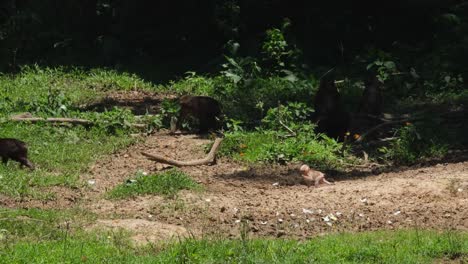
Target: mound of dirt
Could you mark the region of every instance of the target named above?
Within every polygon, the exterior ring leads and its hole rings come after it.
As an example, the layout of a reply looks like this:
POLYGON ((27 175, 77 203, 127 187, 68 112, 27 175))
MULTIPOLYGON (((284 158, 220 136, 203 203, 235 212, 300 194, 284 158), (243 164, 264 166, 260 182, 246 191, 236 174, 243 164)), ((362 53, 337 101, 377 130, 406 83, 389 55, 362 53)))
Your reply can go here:
POLYGON ((118 219, 116 220, 98 220, 92 228, 102 229, 106 230, 107 229, 115 230, 122 229, 129 231, 133 234, 131 238, 137 245, 141 244, 145 244, 149 242, 166 241, 173 238, 179 238, 188 237, 188 233, 186 229, 180 226, 172 225, 159 222, 155 221, 149 221, 141 219, 118 219))

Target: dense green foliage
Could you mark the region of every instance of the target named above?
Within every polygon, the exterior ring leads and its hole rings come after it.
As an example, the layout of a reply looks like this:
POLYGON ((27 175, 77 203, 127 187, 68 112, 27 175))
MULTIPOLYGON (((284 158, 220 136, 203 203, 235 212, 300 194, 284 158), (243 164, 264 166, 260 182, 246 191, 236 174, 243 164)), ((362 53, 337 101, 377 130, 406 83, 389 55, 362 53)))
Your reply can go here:
POLYGON ((7 0, 0 5, 1 14, 0 19, 0 70, 16 70, 16 66, 37 62, 47 64, 85 66, 105 65, 139 71, 157 80, 162 76, 172 78, 173 74, 191 70, 213 70, 219 63, 222 53, 256 57, 262 53, 264 68, 271 68, 271 72, 278 72, 283 64, 302 68, 306 65, 346 65, 350 71, 362 60, 401 59, 404 64, 411 67, 427 63, 423 76, 431 76, 441 68, 448 73, 458 68, 459 73, 466 74, 466 59, 467 5, 462 1, 394 1, 387 3, 330 1, 324 2, 296 1, 292 4, 288 1, 206 1, 200 4, 189 1, 157 2, 148 0, 139 2, 96 0, 59 2, 46 0, 40 2, 7 0))

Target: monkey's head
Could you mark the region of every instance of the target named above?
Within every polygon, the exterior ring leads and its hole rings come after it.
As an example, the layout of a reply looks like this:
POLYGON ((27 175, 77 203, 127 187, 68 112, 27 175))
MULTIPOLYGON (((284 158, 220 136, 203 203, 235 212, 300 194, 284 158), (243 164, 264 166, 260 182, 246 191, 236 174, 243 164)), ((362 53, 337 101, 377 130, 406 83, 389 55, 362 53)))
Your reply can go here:
POLYGON ((179 100, 179 104, 184 105, 190 104, 188 103, 192 100, 192 96, 188 95, 184 95, 180 97, 179 100))
POLYGON ((300 172, 304 174, 305 173, 307 173, 310 169, 310 167, 309 166, 304 164, 304 166, 303 164, 300 168, 300 172))

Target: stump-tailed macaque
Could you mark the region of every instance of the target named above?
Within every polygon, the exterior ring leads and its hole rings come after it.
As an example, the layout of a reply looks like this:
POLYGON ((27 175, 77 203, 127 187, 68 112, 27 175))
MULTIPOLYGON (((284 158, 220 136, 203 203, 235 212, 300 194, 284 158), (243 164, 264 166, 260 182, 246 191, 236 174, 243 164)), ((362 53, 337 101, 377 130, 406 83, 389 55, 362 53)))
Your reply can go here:
POLYGON ((382 102, 383 104, 381 88, 382 84, 378 78, 374 75, 367 80, 366 80, 365 84, 365 88, 361 98, 359 107, 358 112, 362 114, 367 114, 377 116, 381 115, 382 107, 382 102))
POLYGON ((189 116, 196 118, 199 122, 199 132, 203 133, 207 132, 211 130, 215 130, 219 128, 219 123, 218 121, 221 117, 221 110, 219 102, 215 99, 207 96, 197 96, 185 95, 178 99, 181 107, 178 121, 179 125, 181 121, 189 116))
POLYGON ((309 166, 304 164, 300 167, 300 171, 306 185, 309 186, 313 185, 316 187, 318 187, 320 183, 331 184, 332 184, 325 179, 325 175, 321 172, 316 170, 311 169, 309 166))
POLYGON ((341 140, 343 139, 348 129, 349 123, 349 114, 345 110, 339 93, 335 85, 333 78, 327 78, 323 77, 320 83, 320 86, 315 96, 314 105, 315 111, 314 118, 317 123, 317 132, 324 133, 330 137, 341 140))
POLYGON ((4 164, 7 164, 8 160, 11 159, 16 161, 20 163, 22 168, 24 165, 34 171, 34 166, 27 158, 27 154, 28 150, 25 142, 16 139, 10 138, 0 138, 0 156, 4 164))

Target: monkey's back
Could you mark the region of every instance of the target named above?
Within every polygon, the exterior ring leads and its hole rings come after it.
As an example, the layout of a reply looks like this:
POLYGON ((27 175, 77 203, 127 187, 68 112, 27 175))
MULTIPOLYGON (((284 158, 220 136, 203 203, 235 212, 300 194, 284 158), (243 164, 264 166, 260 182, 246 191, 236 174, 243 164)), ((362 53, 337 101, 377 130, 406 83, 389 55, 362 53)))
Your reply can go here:
POLYGON ((12 138, 1 138, 0 141, 0 157, 5 158, 14 158, 22 156, 26 157, 27 155, 27 147, 26 143, 20 140, 12 138))
POLYGON ((197 117, 215 116, 219 116, 221 113, 221 108, 219 102, 215 99, 211 97, 207 96, 197 96, 183 95, 179 100, 182 109, 187 109, 185 110, 191 111, 191 114, 197 117))

